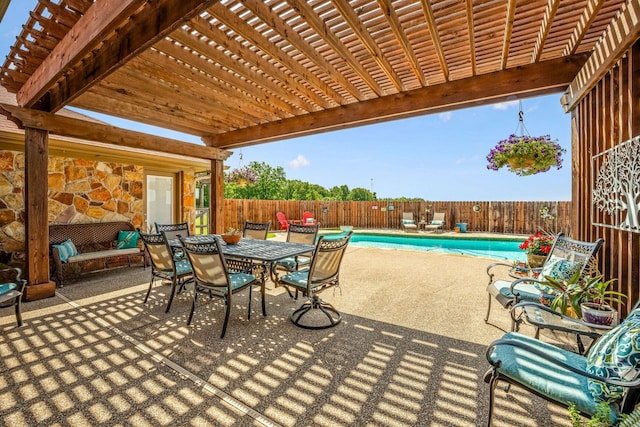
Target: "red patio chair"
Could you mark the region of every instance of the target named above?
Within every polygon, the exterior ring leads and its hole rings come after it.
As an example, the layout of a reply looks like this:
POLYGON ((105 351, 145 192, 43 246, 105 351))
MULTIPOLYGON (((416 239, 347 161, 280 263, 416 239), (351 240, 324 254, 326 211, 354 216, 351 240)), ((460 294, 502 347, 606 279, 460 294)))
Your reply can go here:
POLYGON ((302 216, 302 224, 305 225, 314 225, 314 226, 318 224, 317 220, 314 218, 314 214, 308 211, 305 211, 302 216))
POLYGON ((277 212, 276 216, 280 224, 280 230, 288 230, 289 228, 289 222, 286 218, 286 215, 282 212, 277 212))

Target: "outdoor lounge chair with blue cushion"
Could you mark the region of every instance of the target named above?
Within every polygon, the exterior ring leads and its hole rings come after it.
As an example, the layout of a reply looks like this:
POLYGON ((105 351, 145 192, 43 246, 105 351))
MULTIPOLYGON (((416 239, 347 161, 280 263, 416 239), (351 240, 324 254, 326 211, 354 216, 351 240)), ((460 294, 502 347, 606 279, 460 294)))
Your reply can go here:
POLYGON ((401 224, 402 228, 406 231, 416 231, 417 233, 418 227, 414 219, 413 212, 404 212, 402 213, 401 224))
POLYGON ((301 293, 309 299, 300 307, 291 313, 290 317, 292 322, 297 326, 308 329, 323 329, 335 326, 342 320, 341 314, 331 305, 325 302, 319 297, 319 293, 329 288, 340 287, 339 273, 342 260, 352 233, 350 232, 345 235, 333 238, 326 238, 322 235, 318 240, 309 268, 293 271, 279 278, 278 284, 294 289, 301 293), (312 316, 307 316, 313 320, 304 322, 303 317, 315 312, 322 312, 329 321, 322 323, 312 316))
MULTIPOLYGON (((520 301, 539 301, 540 296, 544 294, 547 289, 543 277, 550 276, 558 280, 568 279, 578 271, 583 274, 590 261, 597 253, 605 241, 600 238, 593 242, 587 242, 570 239, 560 232, 555 239, 553 246, 548 255, 537 279, 526 277, 510 280, 495 280, 495 268, 500 267, 513 268, 513 263, 498 262, 490 264, 486 270, 489 280, 487 288, 488 296, 488 306, 484 321, 488 322, 492 302, 495 298, 503 307, 509 309, 520 301)), ((512 330, 517 330, 517 325, 512 322, 512 330)))
POLYGON ((620 414, 629 414, 640 400, 640 315, 640 310, 635 309, 622 323, 604 334, 592 345, 587 355, 583 356, 524 335, 517 332, 510 332, 489 345, 486 356, 491 366, 483 379, 490 385, 490 396, 488 426, 491 426, 496 386, 500 381, 519 386, 551 402, 566 407, 573 403, 579 412, 588 417, 595 415, 598 403, 605 401, 610 403, 612 423, 616 421, 620 414))
POLYGON ((425 230, 429 229, 432 230, 436 231, 438 230, 442 231, 444 229, 445 223, 445 213, 443 212, 434 212, 434 215, 432 219, 429 223, 425 225, 425 230))
POLYGON ((0 269, 0 308, 11 307, 11 306, 15 307, 15 313, 17 324, 18 326, 22 326, 21 305, 22 295, 27 281, 21 278, 21 271, 19 268, 7 267, 0 269))

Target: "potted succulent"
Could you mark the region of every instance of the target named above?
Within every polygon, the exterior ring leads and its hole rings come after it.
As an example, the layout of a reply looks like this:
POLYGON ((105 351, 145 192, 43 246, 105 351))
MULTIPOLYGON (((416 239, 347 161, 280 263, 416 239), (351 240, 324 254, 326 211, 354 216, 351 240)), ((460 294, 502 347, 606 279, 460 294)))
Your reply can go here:
POLYGON ((241 231, 236 229, 232 227, 229 227, 226 233, 222 234, 221 237, 225 242, 226 243, 232 245, 239 243, 241 239, 242 235, 241 231))
POLYGON ((553 246, 555 240, 554 236, 546 234, 542 232, 537 232, 526 239, 519 247, 527 253, 527 260, 530 267, 533 268, 541 267, 544 263, 553 246))
POLYGON ((517 136, 513 134, 506 139, 499 141, 497 145, 493 148, 487 156, 488 163, 487 168, 491 170, 498 170, 505 166, 511 171, 520 176, 526 176, 548 171, 551 167, 562 168, 562 154, 566 152, 557 142, 557 140, 551 140, 549 135, 533 137, 527 135, 517 136))

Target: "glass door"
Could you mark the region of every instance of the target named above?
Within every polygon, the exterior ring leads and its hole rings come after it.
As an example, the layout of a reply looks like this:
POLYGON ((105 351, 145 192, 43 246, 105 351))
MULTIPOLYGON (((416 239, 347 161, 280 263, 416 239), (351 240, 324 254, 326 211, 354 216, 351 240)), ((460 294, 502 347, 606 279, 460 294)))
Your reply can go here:
POLYGON ((175 204, 174 183, 174 177, 170 176, 151 175, 149 174, 146 179, 146 208, 147 230, 150 230, 156 222, 164 224, 174 223, 175 204))

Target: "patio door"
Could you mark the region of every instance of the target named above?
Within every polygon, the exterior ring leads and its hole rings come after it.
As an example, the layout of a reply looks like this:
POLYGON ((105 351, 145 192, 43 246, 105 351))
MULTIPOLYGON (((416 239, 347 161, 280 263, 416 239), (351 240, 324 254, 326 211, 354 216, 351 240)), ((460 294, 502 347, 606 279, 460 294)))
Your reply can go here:
POLYGON ((174 175, 162 175, 146 174, 146 216, 147 230, 151 230, 155 222, 165 224, 176 222, 176 202, 177 198, 175 192, 176 185, 175 184, 176 179, 174 175))

